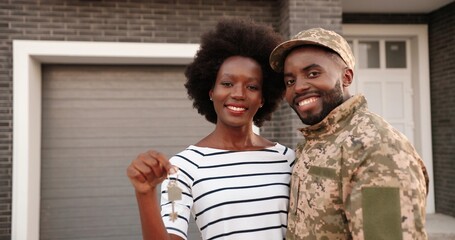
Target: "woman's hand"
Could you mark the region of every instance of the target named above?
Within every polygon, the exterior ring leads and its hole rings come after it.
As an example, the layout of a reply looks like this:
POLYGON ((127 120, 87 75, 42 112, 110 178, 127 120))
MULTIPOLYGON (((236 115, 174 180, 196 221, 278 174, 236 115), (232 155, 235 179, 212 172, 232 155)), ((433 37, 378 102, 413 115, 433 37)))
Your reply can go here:
POLYGON ((152 150, 147 151, 147 152, 139 154, 136 159, 133 160, 127 169, 127 175, 135 189, 139 193, 145 194, 151 191, 155 191, 156 186, 160 184, 169 174, 177 173, 177 167, 171 165, 167 157, 163 154, 159 152, 152 150))

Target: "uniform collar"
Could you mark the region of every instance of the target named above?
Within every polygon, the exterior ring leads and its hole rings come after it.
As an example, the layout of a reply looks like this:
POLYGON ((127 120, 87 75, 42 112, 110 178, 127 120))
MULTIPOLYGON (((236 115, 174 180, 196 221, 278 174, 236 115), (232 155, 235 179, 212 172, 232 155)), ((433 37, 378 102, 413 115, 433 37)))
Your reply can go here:
POLYGON ((355 111, 361 108, 366 108, 367 104, 366 100, 364 96, 359 94, 351 97, 340 105, 331 111, 322 121, 316 124, 298 129, 301 131, 305 138, 319 138, 328 135, 333 134, 340 129, 344 128, 349 122, 348 119, 350 119, 355 111))

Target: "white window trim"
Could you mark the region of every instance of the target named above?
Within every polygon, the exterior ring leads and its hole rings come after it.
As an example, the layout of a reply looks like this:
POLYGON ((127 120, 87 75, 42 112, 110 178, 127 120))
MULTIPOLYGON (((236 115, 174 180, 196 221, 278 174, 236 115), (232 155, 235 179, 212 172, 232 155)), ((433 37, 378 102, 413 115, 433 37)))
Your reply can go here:
POLYGON ((30 41, 26 40, 13 40, 13 165, 12 180, 12 239, 19 240, 39 240, 40 185, 41 143, 41 64, 46 63, 95 64, 161 64, 176 65, 188 64, 193 58, 199 46, 198 44, 135 43, 88 42, 30 41))
POLYGON ((431 125, 430 81, 429 62, 428 31, 428 25, 400 25, 390 24, 386 25, 356 24, 343 24, 342 29, 343 35, 347 37, 407 37, 411 38, 411 48, 412 54, 418 54, 411 58, 413 90, 414 94, 413 99, 414 105, 420 107, 414 107, 415 129, 415 144, 421 150, 420 154, 425 163, 430 179, 429 193, 427 197, 427 213, 435 213, 435 202, 433 174, 432 134, 431 125))

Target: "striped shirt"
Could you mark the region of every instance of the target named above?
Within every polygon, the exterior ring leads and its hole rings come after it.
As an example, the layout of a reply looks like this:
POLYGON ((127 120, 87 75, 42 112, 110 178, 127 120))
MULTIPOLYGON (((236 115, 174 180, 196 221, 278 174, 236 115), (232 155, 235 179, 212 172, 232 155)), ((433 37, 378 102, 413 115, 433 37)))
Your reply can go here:
POLYGON ((187 232, 190 213, 194 216, 199 229, 204 240, 217 239, 284 239, 287 225, 287 219, 290 177, 295 158, 294 151, 278 143, 275 146, 259 150, 245 151, 231 151, 204 147, 190 146, 170 159, 171 163, 179 167, 178 175, 173 175, 171 179, 176 177, 179 185, 182 190, 182 200, 175 201, 175 209, 178 213, 178 219, 173 223, 169 218, 172 208, 167 198, 167 188, 168 180, 163 181, 161 199, 162 217, 168 232, 187 239, 187 232))

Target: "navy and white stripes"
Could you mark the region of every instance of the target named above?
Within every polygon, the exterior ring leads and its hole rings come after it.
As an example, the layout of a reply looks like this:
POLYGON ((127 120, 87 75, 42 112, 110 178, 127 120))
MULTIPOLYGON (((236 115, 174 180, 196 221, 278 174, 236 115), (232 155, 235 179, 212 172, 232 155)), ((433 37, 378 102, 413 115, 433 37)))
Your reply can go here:
POLYGON ((183 189, 183 198, 175 204, 179 217, 177 221, 171 222, 167 216, 171 211, 171 206, 167 199, 166 189, 167 181, 163 182, 162 207, 162 216, 169 233, 173 233, 187 239, 186 235, 190 213, 194 216, 204 239, 283 239, 286 227, 290 176, 295 157, 294 151, 277 143, 272 147, 260 150, 248 151, 231 151, 209 148, 190 146, 185 150, 171 158, 171 162, 180 168, 177 176, 179 186, 183 189))

